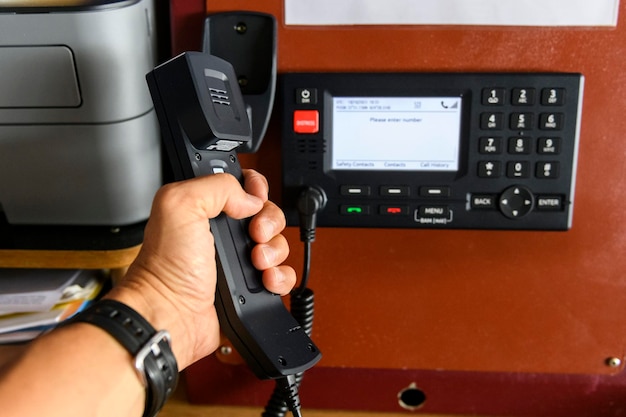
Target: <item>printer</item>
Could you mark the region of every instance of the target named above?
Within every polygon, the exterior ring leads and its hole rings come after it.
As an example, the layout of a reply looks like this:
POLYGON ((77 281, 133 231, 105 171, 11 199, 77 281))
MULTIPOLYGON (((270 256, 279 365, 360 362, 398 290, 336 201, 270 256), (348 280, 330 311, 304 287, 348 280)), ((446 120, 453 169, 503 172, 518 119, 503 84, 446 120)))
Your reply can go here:
POLYGON ((148 218, 153 196, 162 182, 160 141, 158 124, 144 75, 154 68, 157 58, 154 0, 29 0, 20 1, 6 0, 0 3, 0 210, 11 225, 57 225, 122 226, 141 222, 148 218))

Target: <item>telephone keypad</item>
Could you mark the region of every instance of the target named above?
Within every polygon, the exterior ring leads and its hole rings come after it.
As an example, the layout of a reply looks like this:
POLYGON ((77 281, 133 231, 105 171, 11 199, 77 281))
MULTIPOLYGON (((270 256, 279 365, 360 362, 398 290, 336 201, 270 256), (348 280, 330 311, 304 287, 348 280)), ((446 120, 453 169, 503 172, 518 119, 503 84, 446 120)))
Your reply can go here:
MULTIPOLYGON (((560 112, 546 112, 546 106, 553 107, 564 106, 566 92, 564 88, 558 88, 546 87, 541 89, 540 102, 541 107, 539 112, 518 111, 517 106, 527 108, 535 104, 536 88, 511 88, 510 94, 511 98, 512 110, 509 115, 500 111, 496 113, 488 112, 481 113, 480 126, 481 130, 503 130, 502 120, 509 117, 509 130, 520 134, 508 138, 506 150, 509 155, 527 155, 531 158, 535 155, 559 155, 562 143, 562 137, 540 137, 534 146, 532 131, 562 131, 565 123, 565 115, 560 112)), ((532 175, 541 179, 555 179, 559 177, 559 161, 538 162, 533 173, 530 166, 530 161, 512 160, 498 161, 478 161, 478 177, 483 178, 500 178, 501 162, 506 165, 506 176, 510 178, 528 178, 532 175)), ((501 138, 484 136, 479 138, 479 153, 496 155, 501 153, 501 138)), ((486 107, 501 103, 509 92, 500 88, 485 88, 483 92, 482 102, 486 107), (489 102, 487 98, 491 98, 493 102, 489 102)))
MULTIPOLYGON (((318 225, 337 227, 377 227, 539 230, 568 230, 571 226, 576 163, 584 76, 571 73, 469 73, 357 73, 292 73, 281 75, 284 109, 282 147, 283 177, 283 201, 289 225, 298 223, 297 199, 302 187, 314 185, 324 190, 328 199, 327 206, 318 216, 318 225), (393 168, 363 165, 334 165, 333 152, 344 151, 344 137, 358 137, 370 119, 356 119, 351 131, 335 130, 333 99, 359 99, 358 105, 376 106, 378 97, 416 98, 414 105, 419 107, 421 98, 442 98, 442 109, 456 100, 462 112, 459 126, 448 125, 442 120, 438 126, 423 124, 424 140, 433 140, 432 150, 447 150, 454 169, 431 166, 429 161, 444 159, 443 154, 414 153, 413 140, 406 143, 408 161, 413 162, 423 155, 423 165, 393 168), (317 110, 319 114, 319 131, 308 137, 293 131, 292 115, 299 110, 317 110), (458 128, 457 148, 435 145, 440 137, 453 136, 452 128, 458 128), (299 100, 304 90, 315 91, 318 97, 315 104, 299 100)), ((381 109, 375 127, 380 130, 380 141, 362 144, 380 150, 381 162, 389 155, 402 155, 402 151, 389 153, 386 147, 398 141, 388 139, 386 135, 401 133, 392 118, 385 119, 385 109, 381 109)), ((356 147, 350 151, 357 163, 360 150, 356 147)), ((436 114, 442 110, 433 107, 436 114)))
MULTIPOLYGON (((560 176, 560 160, 536 160, 537 156, 558 156, 561 152, 563 137, 545 136, 546 131, 558 132, 563 130, 566 122, 564 113, 551 111, 556 107, 565 106, 566 89, 558 87, 545 87, 540 90, 539 104, 535 102, 536 88, 515 87, 509 92, 494 88, 484 88, 482 104, 486 107, 496 104, 484 102, 490 97, 485 92, 492 92, 491 100, 500 103, 510 93, 511 110, 505 107, 497 113, 481 112, 480 129, 487 131, 508 129, 518 135, 509 136, 506 146, 506 153, 501 160, 478 161, 478 178, 496 179, 501 177, 502 164, 504 164, 506 178, 522 181, 533 177, 542 180, 557 180, 560 176), (508 118, 509 126, 502 126, 499 122, 508 118), (533 132, 540 132, 538 139, 533 139, 533 132), (516 159, 527 155, 528 160, 516 159), (515 155, 515 160, 508 158, 515 155)), ((493 203, 488 194, 472 194, 468 206, 473 210, 489 210, 498 208, 509 219, 519 219, 529 214, 532 210, 545 211, 561 211, 566 207, 561 195, 551 195, 537 196, 536 202, 532 191, 528 187, 516 186, 507 189, 500 194, 498 204, 493 203)), ((478 140, 480 154, 501 155, 501 139, 482 135, 478 140)))

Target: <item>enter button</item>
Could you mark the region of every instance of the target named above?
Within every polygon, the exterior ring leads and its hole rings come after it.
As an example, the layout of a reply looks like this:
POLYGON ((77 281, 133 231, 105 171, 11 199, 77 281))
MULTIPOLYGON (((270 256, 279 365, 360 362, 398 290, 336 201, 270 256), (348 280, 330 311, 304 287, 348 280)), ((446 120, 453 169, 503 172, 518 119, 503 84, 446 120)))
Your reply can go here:
POLYGON ((563 211, 563 197, 558 195, 544 195, 542 196, 538 196, 536 202, 536 209, 543 211, 563 211))

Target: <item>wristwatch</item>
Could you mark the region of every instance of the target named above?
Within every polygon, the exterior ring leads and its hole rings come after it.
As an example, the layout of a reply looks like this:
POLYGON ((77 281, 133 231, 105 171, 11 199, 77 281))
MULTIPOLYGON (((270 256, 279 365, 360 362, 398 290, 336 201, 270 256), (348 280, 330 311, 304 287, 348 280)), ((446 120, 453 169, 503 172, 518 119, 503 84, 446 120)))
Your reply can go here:
POLYGON ((116 339, 134 358, 134 365, 139 377, 146 389, 146 403, 143 417, 153 417, 158 413, 174 390, 178 382, 178 367, 170 346, 171 339, 169 333, 165 330, 157 331, 138 313, 127 305, 111 299, 103 299, 98 301, 84 311, 79 313, 63 323, 63 326, 76 322, 90 323, 103 329, 116 339))

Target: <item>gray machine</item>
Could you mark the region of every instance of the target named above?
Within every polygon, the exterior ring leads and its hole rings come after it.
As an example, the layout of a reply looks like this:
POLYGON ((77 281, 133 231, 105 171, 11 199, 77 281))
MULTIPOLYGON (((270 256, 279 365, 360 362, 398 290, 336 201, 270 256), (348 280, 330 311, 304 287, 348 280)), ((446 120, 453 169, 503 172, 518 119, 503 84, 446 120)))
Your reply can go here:
POLYGON ((38 2, 8 0, 0 4, 0 207, 10 224, 53 225, 128 225, 147 219, 154 194, 162 182, 159 128, 144 75, 155 67, 157 50, 153 0, 47 1, 45 7, 34 7, 38 2))

